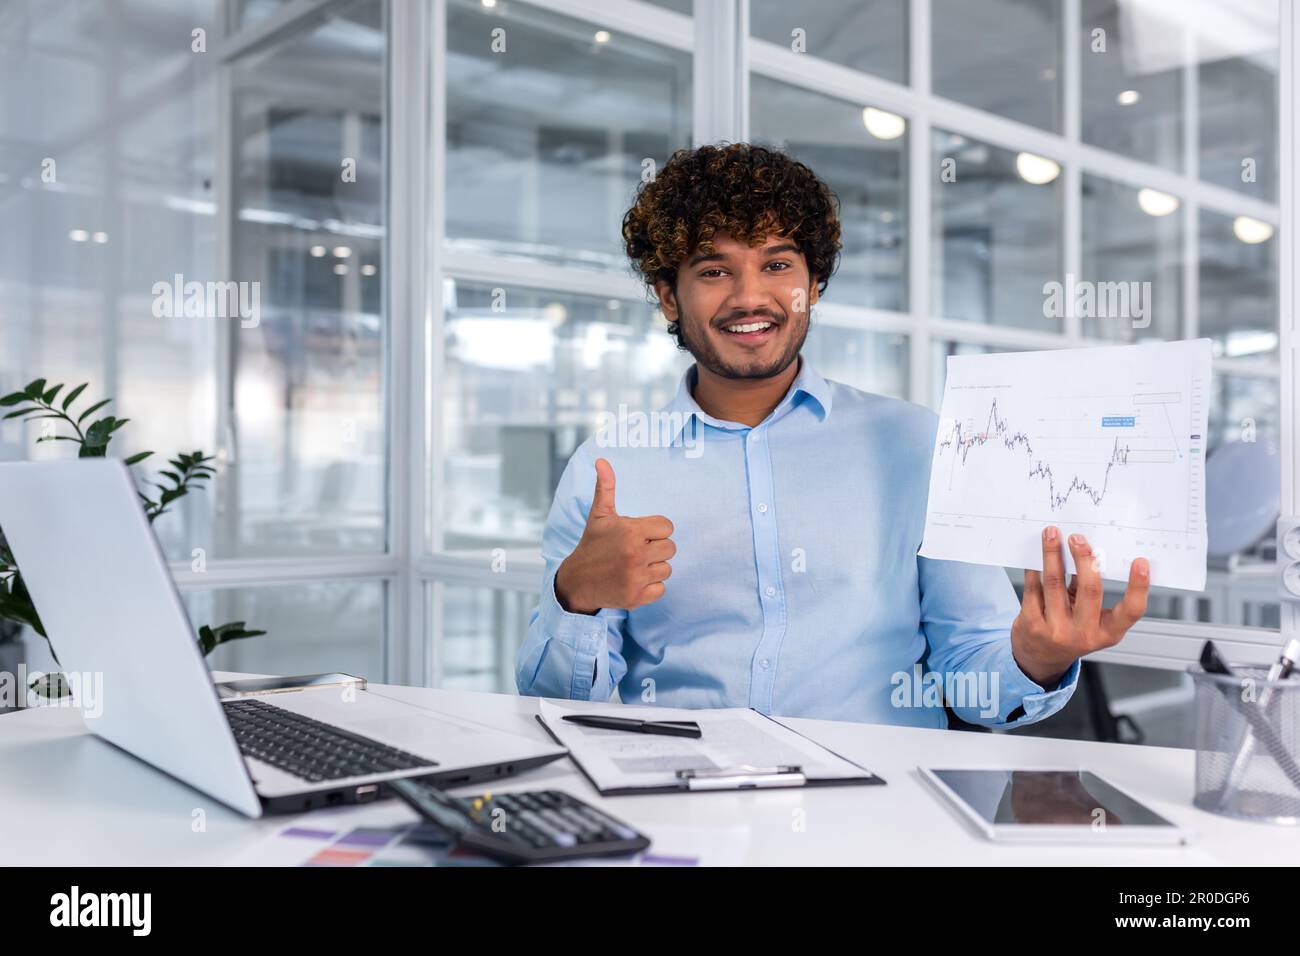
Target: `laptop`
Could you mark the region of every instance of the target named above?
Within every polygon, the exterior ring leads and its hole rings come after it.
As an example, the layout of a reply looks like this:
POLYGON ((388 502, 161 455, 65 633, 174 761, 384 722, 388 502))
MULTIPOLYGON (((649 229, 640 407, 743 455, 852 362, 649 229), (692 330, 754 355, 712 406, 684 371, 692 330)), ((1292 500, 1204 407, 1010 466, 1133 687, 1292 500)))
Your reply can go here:
MULTIPOLYGON (((90 732, 250 817, 365 801, 387 796, 385 782, 415 776, 444 787, 496 779, 557 760, 567 750, 367 690, 324 688, 220 700, 163 554, 140 505, 131 475, 119 459, 98 459, 0 463, 0 523, 64 672, 102 680, 94 711, 82 710, 90 732)), ((273 632, 255 640, 276 640, 273 632)))

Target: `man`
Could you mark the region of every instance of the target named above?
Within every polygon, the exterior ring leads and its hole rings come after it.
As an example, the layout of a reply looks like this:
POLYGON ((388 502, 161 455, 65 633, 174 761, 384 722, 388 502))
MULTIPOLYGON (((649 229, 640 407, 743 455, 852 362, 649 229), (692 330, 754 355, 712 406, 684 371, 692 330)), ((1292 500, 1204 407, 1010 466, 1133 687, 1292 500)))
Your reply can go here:
POLYGON ((1039 721, 1065 705, 1077 682, 1079 656, 1116 644, 1145 610, 1150 566, 1139 558, 1120 604, 1103 610, 1102 583, 1086 539, 1049 527, 1042 532, 1043 571, 1027 570, 1021 605, 1003 569, 919 557, 937 416, 923 407, 825 381, 800 356, 812 306, 823 293, 837 263, 840 240, 836 199, 811 170, 778 151, 737 144, 680 151, 641 189, 622 226, 627 253, 657 297, 678 341, 695 359, 666 415, 676 440, 615 448, 593 436, 575 452, 560 481, 544 534, 542 595, 516 663, 520 693, 602 701, 617 688, 624 702, 693 707, 749 706, 770 714, 946 727, 945 702, 962 720, 1002 727, 1039 721), (1067 588, 1062 554, 1069 546, 1078 572, 1067 588))

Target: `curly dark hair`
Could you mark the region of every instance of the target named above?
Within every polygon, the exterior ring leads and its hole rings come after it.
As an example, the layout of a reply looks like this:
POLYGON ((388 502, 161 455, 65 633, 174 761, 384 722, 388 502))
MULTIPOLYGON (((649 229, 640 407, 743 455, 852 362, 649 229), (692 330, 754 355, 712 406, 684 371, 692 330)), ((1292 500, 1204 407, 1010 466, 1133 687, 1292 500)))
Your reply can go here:
MULTIPOLYGON (((677 150, 654 178, 641 186, 621 225, 626 252, 649 288, 662 279, 675 289, 678 265, 697 250, 712 254, 712 238, 721 231, 754 247, 773 236, 789 237, 799 247, 822 294, 838 265, 841 242, 838 199, 810 168, 777 149, 740 142, 677 150)), ((668 330, 682 343, 676 322, 668 330)))

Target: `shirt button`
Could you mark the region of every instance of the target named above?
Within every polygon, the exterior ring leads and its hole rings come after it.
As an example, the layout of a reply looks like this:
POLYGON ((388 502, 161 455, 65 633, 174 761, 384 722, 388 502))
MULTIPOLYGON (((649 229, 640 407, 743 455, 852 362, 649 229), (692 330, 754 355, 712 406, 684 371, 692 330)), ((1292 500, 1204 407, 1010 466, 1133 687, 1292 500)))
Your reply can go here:
POLYGON ((749 438, 750 442, 757 442, 760 438, 760 434, 755 431, 751 431, 749 438))
POLYGON ((769 665, 769 660, 765 658, 760 661, 760 666, 764 669, 768 669, 769 665))
POLYGON ((757 510, 761 513, 765 513, 768 511, 768 507, 766 503, 758 503, 757 510))
POLYGON ((767 586, 765 589, 765 593, 768 597, 772 597, 776 594, 776 589, 772 586, 767 586))

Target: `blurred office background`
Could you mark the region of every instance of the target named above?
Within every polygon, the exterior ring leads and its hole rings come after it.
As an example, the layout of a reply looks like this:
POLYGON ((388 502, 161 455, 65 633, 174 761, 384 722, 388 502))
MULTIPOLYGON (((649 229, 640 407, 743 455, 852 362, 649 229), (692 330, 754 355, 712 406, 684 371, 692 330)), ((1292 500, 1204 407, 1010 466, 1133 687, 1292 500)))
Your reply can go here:
MULTIPOLYGON (((219 457, 220 477, 156 524, 196 624, 242 619, 271 633, 219 649, 212 666, 270 674, 333 670, 454 688, 513 692, 513 659, 540 581, 539 535, 559 469, 605 408, 652 408, 669 399, 686 364, 621 256, 618 224, 645 167, 715 132, 726 84, 700 82, 730 62, 749 104, 729 133, 786 147, 827 179, 843 203, 844 260, 815 316, 806 352, 825 376, 937 408, 948 355, 1208 335, 1216 353, 1209 455, 1242 455, 1239 466, 1279 472, 1278 233, 1278 0, 738 0, 6 0, 0 10, 0 392, 36 379, 89 385, 130 420, 114 451, 206 449, 219 457), (1042 284, 1067 277, 1152 283, 1152 322, 1044 317, 1042 284), (174 278, 260 282, 261 323, 152 315, 152 286, 174 278), (948 158, 961 169, 956 183, 940 178, 948 158)), ((1219 543, 1205 594, 1155 593, 1148 620, 1098 667, 1113 713, 1127 713, 1151 743, 1186 744, 1190 691, 1184 670, 1208 634, 1235 646, 1276 644, 1279 619, 1268 534, 1219 543)), ((36 425, 0 426, 0 458, 60 454, 59 444, 35 446, 36 425)), ((1065 714, 1039 732, 1089 736, 1098 722, 1065 714)), ((48 664, 39 640, 15 652, 48 664)))

